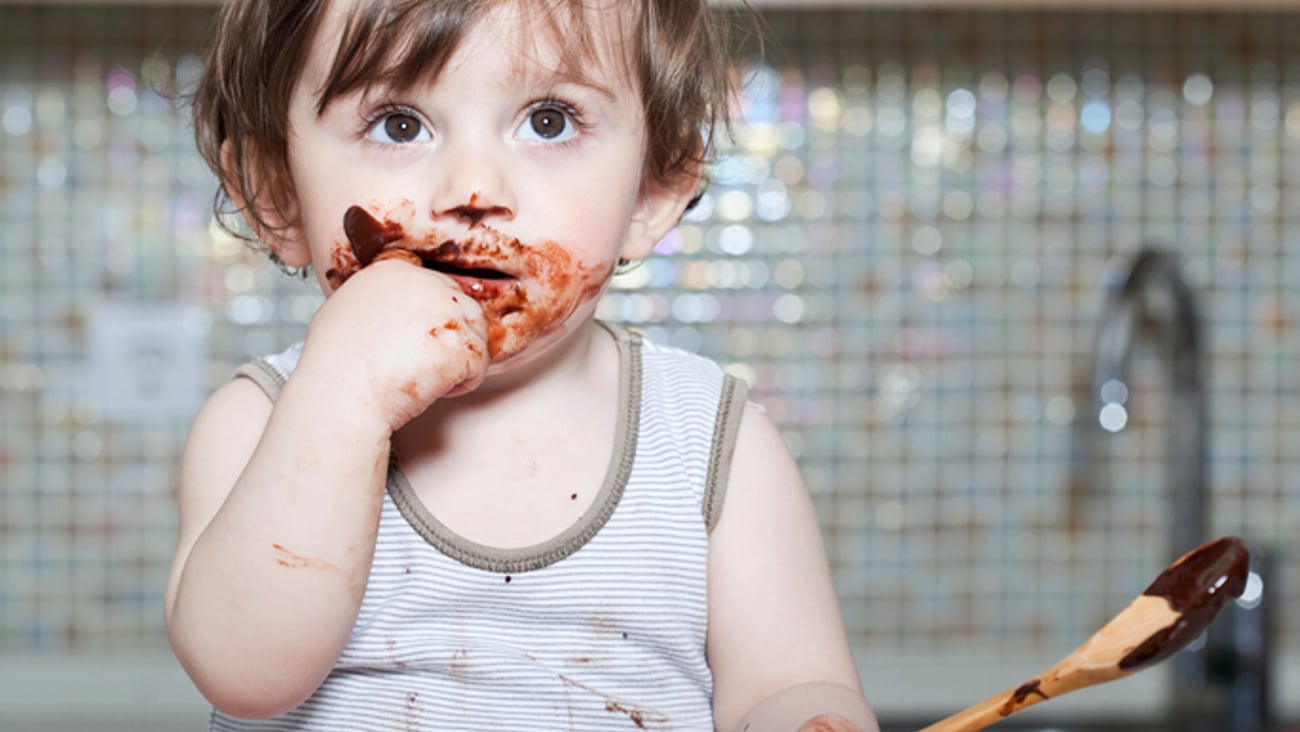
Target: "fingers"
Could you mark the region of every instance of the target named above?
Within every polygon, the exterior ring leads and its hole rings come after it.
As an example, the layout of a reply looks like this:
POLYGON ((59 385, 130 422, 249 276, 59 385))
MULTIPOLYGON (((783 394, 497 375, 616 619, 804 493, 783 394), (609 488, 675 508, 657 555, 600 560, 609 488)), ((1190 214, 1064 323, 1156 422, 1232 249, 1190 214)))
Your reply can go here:
POLYGON ((389 260, 397 260, 404 261, 417 266, 423 267, 423 260, 418 256, 410 251, 399 249, 388 249, 381 252, 374 257, 372 264, 382 261, 389 260))

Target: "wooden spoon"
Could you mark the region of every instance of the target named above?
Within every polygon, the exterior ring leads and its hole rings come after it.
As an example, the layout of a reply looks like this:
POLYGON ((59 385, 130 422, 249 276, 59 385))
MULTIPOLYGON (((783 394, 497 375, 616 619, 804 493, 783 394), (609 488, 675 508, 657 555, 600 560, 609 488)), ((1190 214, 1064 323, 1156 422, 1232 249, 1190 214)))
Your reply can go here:
POLYGON ((1200 635, 1228 601, 1241 596, 1246 584, 1249 560, 1243 541, 1235 537, 1224 537, 1206 544, 1184 555, 1159 575, 1151 585, 1128 606, 1067 657, 1028 682, 990 698, 927 727, 919 732, 973 732, 991 725, 1023 709, 1074 690, 1115 680, 1170 657, 1200 635))
POLYGON ((359 206, 351 206, 345 214, 344 221, 344 229, 353 251, 361 267, 369 265, 388 244, 401 240, 406 235, 400 223, 388 221, 381 222, 377 220, 367 211, 359 206))

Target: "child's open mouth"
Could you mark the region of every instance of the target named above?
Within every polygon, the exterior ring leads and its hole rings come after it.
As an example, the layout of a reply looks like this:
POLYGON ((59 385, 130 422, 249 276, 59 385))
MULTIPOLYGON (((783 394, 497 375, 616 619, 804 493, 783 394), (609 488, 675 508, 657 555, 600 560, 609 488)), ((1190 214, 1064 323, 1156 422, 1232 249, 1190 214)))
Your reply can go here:
POLYGON ((421 253, 415 252, 421 259, 425 268, 441 272, 449 276, 457 278, 488 280, 498 280, 509 279, 510 276, 498 270, 482 267, 464 267, 435 259, 421 253))
POLYGON ((433 252, 414 252, 421 260, 424 267, 444 274, 457 282, 466 293, 478 298, 499 294, 503 289, 514 287, 513 276, 499 270, 487 267, 462 265, 439 257, 437 251, 433 252))
POLYGON ((482 263, 483 256, 467 257, 466 248, 454 240, 447 240, 427 249, 420 248, 429 245, 401 246, 405 233, 401 225, 391 221, 378 221, 364 209, 354 205, 347 211, 343 228, 358 262, 363 268, 379 258, 398 257, 420 264, 425 268, 440 272, 451 278, 468 294, 480 300, 493 298, 515 289, 515 278, 508 273, 482 263))

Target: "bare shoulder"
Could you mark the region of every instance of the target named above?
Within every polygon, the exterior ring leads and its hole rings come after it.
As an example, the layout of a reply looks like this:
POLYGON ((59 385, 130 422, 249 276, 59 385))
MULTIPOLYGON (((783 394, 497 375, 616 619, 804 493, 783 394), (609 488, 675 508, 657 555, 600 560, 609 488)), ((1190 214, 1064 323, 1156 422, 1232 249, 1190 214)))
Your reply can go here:
POLYGON ((192 488, 210 482, 203 479, 212 468, 228 463, 245 461, 256 444, 271 414, 272 402, 265 392, 248 379, 236 378, 224 385, 214 392, 200 409, 191 425, 182 456, 181 469, 181 494, 183 500, 192 488))
POLYGON ((816 543, 820 554, 821 539, 809 494, 781 433, 762 408, 750 402, 746 404, 741 417, 727 483, 726 501, 712 540, 713 545, 726 549, 730 543, 744 543, 774 532, 787 538, 816 543))
POLYGON ((731 469, 731 478, 754 478, 766 474, 772 469, 779 469, 780 474, 773 487, 779 490, 783 488, 795 489, 801 495, 806 495, 797 467, 779 430, 769 417, 764 409, 753 402, 746 402, 736 441, 736 453, 731 469))
POLYGON ((708 654, 715 673, 715 719, 718 729, 730 729, 763 701, 785 690, 812 684, 848 690, 852 697, 861 701, 858 678, 843 625, 816 513, 796 464, 776 426, 759 407, 747 406, 739 430, 722 513, 710 537, 708 654))

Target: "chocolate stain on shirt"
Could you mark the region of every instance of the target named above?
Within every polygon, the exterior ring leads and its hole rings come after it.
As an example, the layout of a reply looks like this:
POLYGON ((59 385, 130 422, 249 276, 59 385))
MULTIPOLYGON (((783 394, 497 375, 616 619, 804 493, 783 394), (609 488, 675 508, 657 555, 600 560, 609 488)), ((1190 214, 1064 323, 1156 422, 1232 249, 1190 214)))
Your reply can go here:
POLYGON ((471 668, 471 664, 468 660, 468 649, 462 648, 454 652, 449 663, 449 670, 452 677, 457 678, 462 678, 469 674, 471 668))
POLYGON ((418 692, 411 691, 406 693, 405 716, 405 727, 407 732, 416 732, 421 729, 420 720, 419 707, 418 709, 419 696, 418 692))
POLYGON ((563 674, 558 674, 559 679, 564 683, 597 696, 604 700, 604 707, 606 712, 625 714, 640 729, 647 729, 647 723, 660 728, 666 728, 671 725, 671 720, 662 714, 651 710, 647 710, 630 703, 615 698, 563 674))

